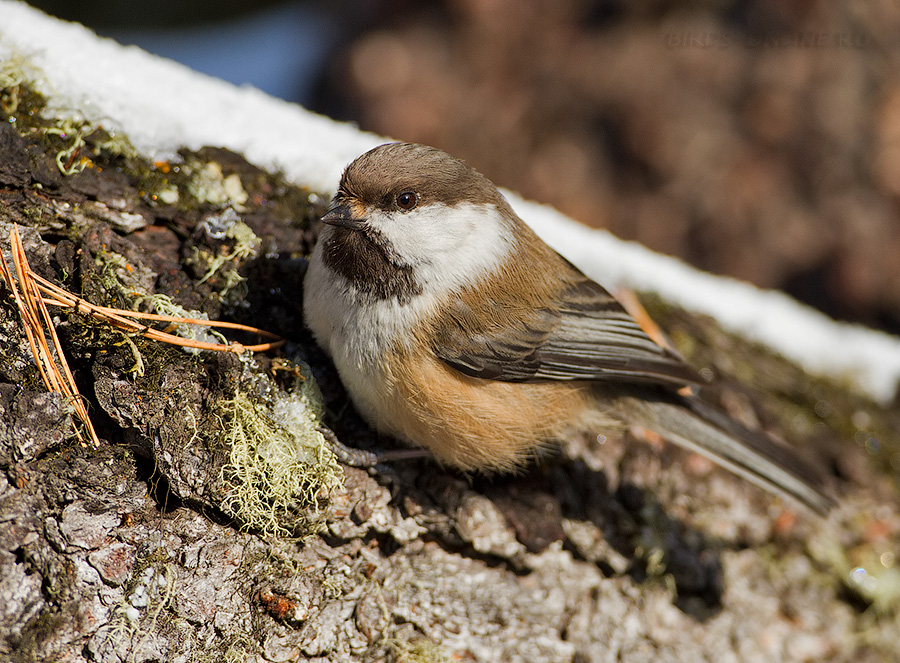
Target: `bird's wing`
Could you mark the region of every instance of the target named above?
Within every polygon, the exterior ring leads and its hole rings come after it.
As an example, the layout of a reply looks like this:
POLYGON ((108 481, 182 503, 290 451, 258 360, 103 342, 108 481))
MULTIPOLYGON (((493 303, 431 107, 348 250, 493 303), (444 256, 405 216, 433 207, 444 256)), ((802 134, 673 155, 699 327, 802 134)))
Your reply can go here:
POLYGON ((537 309, 525 309, 503 301, 487 302, 489 310, 476 311, 466 298, 455 299, 450 313, 438 327, 434 350, 439 357, 455 369, 472 377, 515 382, 563 380, 605 381, 610 380, 658 383, 675 387, 702 382, 698 374, 677 355, 654 342, 609 292, 583 275, 571 265, 568 277, 548 305, 537 309))

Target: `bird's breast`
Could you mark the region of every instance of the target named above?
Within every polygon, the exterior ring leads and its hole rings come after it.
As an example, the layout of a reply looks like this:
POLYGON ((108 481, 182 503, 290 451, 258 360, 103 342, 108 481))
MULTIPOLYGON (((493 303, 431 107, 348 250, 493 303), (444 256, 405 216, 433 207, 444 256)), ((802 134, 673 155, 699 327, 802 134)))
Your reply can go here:
POLYGON ((358 409, 374 425, 383 418, 386 375, 385 363, 399 352, 408 353, 416 340, 424 319, 431 315, 434 304, 430 295, 419 295, 402 304, 395 300, 377 299, 359 288, 349 279, 327 266, 317 251, 312 257, 304 283, 304 316, 318 343, 329 353, 358 409))
POLYGON ((414 444, 430 449, 440 461, 464 470, 475 471, 508 470, 524 463, 543 445, 576 426, 586 407, 586 392, 583 386, 572 383, 511 383, 469 377, 457 372, 430 352, 412 356, 398 356, 392 362, 384 378, 384 420, 382 429, 414 444))

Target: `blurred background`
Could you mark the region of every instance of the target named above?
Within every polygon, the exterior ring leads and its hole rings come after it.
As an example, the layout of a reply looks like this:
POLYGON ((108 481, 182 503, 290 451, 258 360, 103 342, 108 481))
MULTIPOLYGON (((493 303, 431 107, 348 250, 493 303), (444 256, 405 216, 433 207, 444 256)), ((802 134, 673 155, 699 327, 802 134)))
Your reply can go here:
POLYGON ((134 3, 111 0, 36 0, 31 3, 59 17, 84 23, 101 34, 180 61, 197 70, 260 89, 378 133, 437 146, 463 158, 500 185, 551 205, 583 222, 682 258, 701 268, 783 290, 833 316, 900 333, 900 2, 879 0, 842 3, 819 0, 432 0, 344 0, 324 1, 174 0, 134 3))

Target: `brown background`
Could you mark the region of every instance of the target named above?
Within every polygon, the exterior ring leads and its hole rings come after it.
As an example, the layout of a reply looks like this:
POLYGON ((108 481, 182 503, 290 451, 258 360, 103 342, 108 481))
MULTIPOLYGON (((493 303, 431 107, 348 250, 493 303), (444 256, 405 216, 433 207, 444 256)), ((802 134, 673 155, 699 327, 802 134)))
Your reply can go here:
POLYGON ((855 2, 842 7, 815 0, 730 2, 473 0, 349 3, 364 28, 335 55, 322 85, 319 109, 395 138, 432 144, 462 157, 499 184, 556 207, 582 221, 687 260, 701 268, 746 279, 764 287, 781 288, 839 318, 900 331, 900 224, 897 213, 900 179, 900 5, 889 2, 855 2))

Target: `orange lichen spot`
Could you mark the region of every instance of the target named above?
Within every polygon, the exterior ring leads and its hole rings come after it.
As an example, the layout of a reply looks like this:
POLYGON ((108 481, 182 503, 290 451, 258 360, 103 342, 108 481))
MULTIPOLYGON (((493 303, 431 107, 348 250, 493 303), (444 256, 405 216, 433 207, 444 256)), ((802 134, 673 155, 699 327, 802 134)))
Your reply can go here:
POLYGON ((798 520, 797 514, 793 511, 789 510, 784 510, 774 520, 772 524, 772 528, 775 533, 781 535, 786 535, 794 528, 798 520))
POLYGON ((283 620, 294 617, 298 610, 298 606, 297 602, 282 595, 278 594, 267 588, 263 588, 258 592, 257 597, 260 603, 269 614, 276 619, 283 620))

